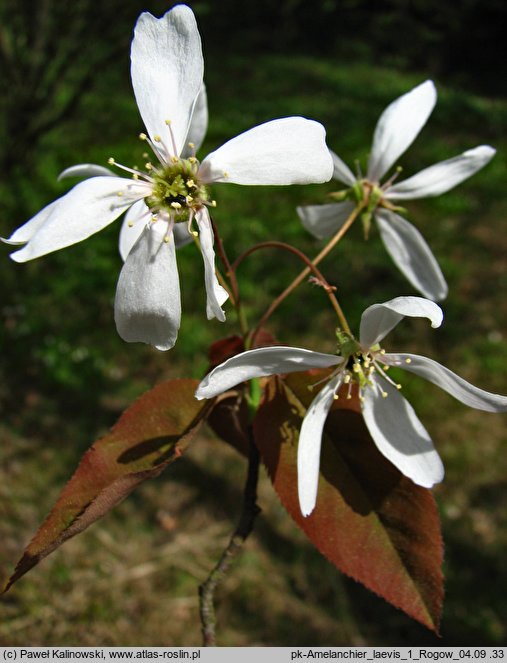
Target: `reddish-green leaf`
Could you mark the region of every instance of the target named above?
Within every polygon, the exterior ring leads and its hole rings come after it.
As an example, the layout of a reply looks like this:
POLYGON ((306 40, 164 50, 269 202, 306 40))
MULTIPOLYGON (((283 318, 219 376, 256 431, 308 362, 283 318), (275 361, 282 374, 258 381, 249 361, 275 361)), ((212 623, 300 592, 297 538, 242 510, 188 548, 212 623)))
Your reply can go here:
POLYGON ((95 442, 82 458, 75 473, 60 495, 54 507, 27 547, 13 574, 6 583, 3 591, 7 591, 11 585, 40 561, 71 537, 81 532, 109 511, 127 496, 142 481, 156 476, 170 463, 181 455, 182 450, 209 411, 211 403, 207 401, 198 401, 193 397, 198 381, 186 379, 164 382, 142 396, 124 412, 109 434, 95 442))
POLYGON ((297 493, 297 442, 303 417, 316 391, 309 391, 308 386, 319 380, 315 375, 299 373, 288 376, 285 381, 274 377, 267 385, 264 399, 254 424, 255 440, 281 502, 295 521, 321 553, 342 571, 437 633, 443 598, 443 578, 441 570, 443 550, 438 513, 431 492, 412 483, 378 452, 361 417, 357 394, 350 400, 341 398, 335 402, 327 421, 323 438, 318 498, 314 512, 305 519, 300 512, 297 493))

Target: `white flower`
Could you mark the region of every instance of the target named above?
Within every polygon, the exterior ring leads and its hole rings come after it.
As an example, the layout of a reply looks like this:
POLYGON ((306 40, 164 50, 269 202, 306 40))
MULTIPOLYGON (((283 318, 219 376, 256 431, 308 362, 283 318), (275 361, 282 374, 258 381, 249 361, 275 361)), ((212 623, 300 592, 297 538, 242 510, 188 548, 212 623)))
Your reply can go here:
POLYGON ((221 307, 228 296, 215 276, 213 238, 208 207, 215 206, 207 187, 214 182, 227 182, 249 185, 318 183, 330 180, 333 171, 332 159, 325 144, 325 132, 322 124, 300 117, 281 118, 258 126, 230 140, 199 163, 190 144, 200 144, 206 130, 207 112, 203 89, 203 62, 200 37, 192 9, 179 4, 160 19, 144 12, 138 19, 131 49, 131 73, 135 97, 148 134, 140 135, 152 149, 158 163, 147 162, 143 171, 133 171, 110 159, 109 163, 129 172, 133 179, 112 177, 107 169, 101 172, 93 165, 76 166, 73 174, 90 178, 78 184, 66 194, 46 207, 22 226, 6 242, 26 245, 11 255, 14 261, 24 262, 76 243, 99 231, 127 211, 126 226, 132 228, 131 239, 122 238, 122 252, 125 262, 119 278, 115 302, 115 319, 118 331, 124 340, 146 342, 162 350, 170 349, 176 341, 181 317, 180 291, 175 249, 174 227, 181 223, 194 235, 198 234, 204 265, 208 318, 226 319, 221 307), (194 220, 199 232, 191 230, 194 220))
POLYGON ((334 164, 334 178, 352 188, 350 195, 356 202, 348 199, 332 204, 299 207, 297 211, 306 229, 320 239, 337 232, 353 210, 357 201, 369 200, 364 217, 367 224, 372 215, 376 220, 381 237, 388 252, 396 265, 414 287, 425 296, 436 301, 446 298, 447 285, 439 266, 427 243, 416 228, 396 212, 403 211, 392 203, 440 195, 448 191, 475 173, 488 163, 496 152, 488 145, 481 145, 458 156, 434 165, 403 181, 394 184, 394 176, 381 185, 380 181, 415 139, 426 122, 436 103, 436 90, 433 82, 428 80, 394 101, 384 110, 377 123, 365 178, 357 178, 347 166, 336 154, 332 153, 334 164))
POLYGON ((338 333, 338 355, 324 354, 303 349, 279 346, 251 350, 233 357, 217 367, 202 380, 196 392, 197 399, 211 398, 246 380, 259 377, 334 366, 338 366, 312 402, 303 421, 298 445, 298 488, 301 512, 307 517, 312 511, 316 502, 319 473, 321 439, 325 421, 337 392, 342 385, 349 385, 347 397, 351 397, 352 384, 358 386, 363 417, 373 440, 381 453, 403 473, 417 484, 428 488, 441 481, 444 473, 442 463, 427 432, 417 417, 412 407, 399 391, 401 387, 388 376, 389 367, 395 366, 417 374, 441 388, 470 407, 491 412, 507 412, 507 397, 493 394, 475 387, 432 359, 413 354, 401 353, 386 353, 378 344, 405 316, 429 318, 432 327, 440 326, 443 316, 441 308, 432 301, 418 297, 399 297, 384 303, 372 305, 363 312, 360 325, 359 342, 343 332, 338 333))

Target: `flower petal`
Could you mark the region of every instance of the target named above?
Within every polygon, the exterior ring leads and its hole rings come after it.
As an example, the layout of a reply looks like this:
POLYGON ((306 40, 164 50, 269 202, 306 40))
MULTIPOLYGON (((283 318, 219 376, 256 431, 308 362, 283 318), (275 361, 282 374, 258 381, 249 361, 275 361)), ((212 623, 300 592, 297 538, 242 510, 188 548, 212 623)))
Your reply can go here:
POLYGON ((193 237, 188 231, 186 223, 176 223, 173 228, 173 234, 175 242, 176 248, 179 249, 193 241, 193 237))
POLYGON ((147 225, 139 239, 128 255, 119 277, 115 301, 115 321, 119 335, 127 342, 143 342, 151 345, 160 350, 167 350, 173 347, 176 341, 180 324, 181 314, 180 291, 174 240, 171 232, 168 242, 164 241, 167 230, 167 224, 161 221, 147 225))
POLYGON ((127 211, 124 218, 120 231, 119 238, 119 252, 124 262, 131 250, 141 235, 150 217, 150 212, 143 199, 139 200, 132 205, 127 211))
POLYGON ((20 227, 8 238, 0 238, 5 244, 14 245, 20 245, 25 244, 31 240, 34 235, 38 232, 61 203, 63 197, 60 197, 42 209, 33 217, 20 227))
POLYGON ((196 214, 196 221, 199 228, 199 242, 204 263, 205 275, 205 284, 207 296, 207 318, 210 320, 216 317, 220 322, 225 322, 225 314, 221 306, 228 298, 228 293, 219 283, 215 271, 215 255, 213 247, 214 238, 208 212, 206 208, 201 208, 196 214))
POLYGON ((207 95, 205 85, 203 84, 195 103, 190 124, 184 147, 181 154, 182 158, 191 156, 198 151, 206 135, 208 124, 208 114, 207 95), (192 143, 194 147, 190 148, 188 143, 192 143))
POLYGON ((443 319, 442 309, 435 303, 427 299, 411 296, 401 296, 380 304, 375 304, 367 308, 362 315, 360 325, 360 343, 366 349, 378 343, 405 317, 425 317, 429 319, 433 328, 439 327, 443 319))
MULTIPOLYGON (((125 261, 130 251, 137 241, 142 233, 145 226, 151 214, 143 199, 133 204, 127 211, 120 231, 119 242, 119 249, 121 257, 125 261)), ((173 234, 176 250, 191 242, 193 238, 189 233, 185 223, 174 224, 173 230, 173 234)))
POLYGON ((328 382, 320 391, 311 403, 303 420, 299 437, 297 463, 298 471, 298 491, 300 508, 304 517, 309 516, 315 507, 317 497, 320 463, 320 455, 323 430, 328 413, 333 403, 335 393, 344 379, 341 373, 328 382))
POLYGON ((374 385, 364 389, 362 407, 365 423, 379 451, 405 475, 418 485, 429 488, 443 480, 444 472, 441 460, 435 449, 428 433, 419 420, 411 405, 397 390, 384 380, 374 379, 374 385), (388 395, 383 397, 382 392, 388 395))
POLYGON ((210 372, 201 382, 195 394, 197 399, 211 398, 247 380, 260 377, 293 372, 303 371, 314 368, 326 368, 341 363, 343 359, 335 355, 320 353, 304 349, 282 346, 275 346, 251 350, 237 355, 225 361, 210 372))
POLYGON ((461 402, 473 408, 490 412, 507 412, 507 397, 491 393, 474 386, 434 360, 423 356, 404 353, 386 353, 381 359, 388 365, 395 366, 416 374, 439 387, 461 402))
MULTIPOLYGON (((93 177, 78 184, 65 195, 53 203, 47 217, 23 248, 12 254, 11 258, 17 262, 24 262, 82 241, 107 226, 130 207, 136 201, 149 194, 149 185, 121 178, 108 177, 93 177)), ((10 238, 16 238, 19 233, 29 234, 30 228, 29 224, 38 224, 34 217, 10 238)))
POLYGON ((200 167, 199 176, 205 182, 228 182, 246 185, 281 185, 329 182, 332 176, 333 168, 332 158, 325 143, 325 129, 320 123, 300 117, 289 117, 273 120, 257 126, 230 140, 206 157, 200 167))
POLYGON ((60 173, 57 179, 59 181, 66 178, 72 177, 87 178, 99 176, 117 176, 116 173, 105 167, 97 164, 90 164, 78 164, 65 169, 60 173))
POLYGON ((389 169, 413 142, 426 122, 435 105, 437 96, 435 87, 432 81, 428 80, 392 102, 384 111, 379 118, 374 134, 368 169, 368 177, 371 181, 378 182, 389 169))
POLYGON ((319 239, 322 239, 331 236, 339 230, 354 209, 354 204, 350 201, 344 201, 342 202, 319 205, 301 206, 297 208, 297 212, 306 230, 319 239))
POLYGON ((447 296, 448 290, 445 279, 437 262, 427 243, 417 229, 411 224, 400 216, 386 209, 377 209, 375 216, 384 245, 396 265, 412 285, 426 297, 438 301, 443 299, 447 296))
POLYGON ((467 151, 456 157, 443 161, 425 169, 413 176, 392 186, 386 193, 386 197, 390 200, 409 200, 440 195, 448 191, 480 170, 492 159, 496 152, 491 146, 483 145, 467 151))
POLYGON ((176 157, 182 151, 189 128, 195 101, 201 89, 204 69, 201 42, 194 15, 191 9, 184 5, 178 5, 158 19, 146 12, 142 13, 137 22, 131 49, 131 73, 134 92, 141 116, 152 141, 159 135, 162 141, 157 144, 164 159, 175 155, 166 120, 170 121, 176 145, 176 157))
POLYGON ((331 156, 332 156, 334 169, 333 174, 333 178, 350 186, 354 185, 357 179, 349 168, 337 154, 330 150, 331 156))

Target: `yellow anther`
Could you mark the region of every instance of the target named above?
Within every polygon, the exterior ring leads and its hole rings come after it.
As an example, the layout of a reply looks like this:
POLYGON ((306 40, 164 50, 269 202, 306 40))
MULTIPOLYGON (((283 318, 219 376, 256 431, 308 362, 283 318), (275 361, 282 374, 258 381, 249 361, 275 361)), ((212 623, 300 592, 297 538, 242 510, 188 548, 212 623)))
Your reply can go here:
POLYGON ((172 125, 171 124, 171 120, 167 119, 166 118, 165 123, 168 126, 172 125))
POLYGON ((134 225, 135 224, 131 221, 129 221, 127 225, 128 225, 129 228, 132 228, 134 225))
POLYGON ((122 191, 118 191, 117 194, 117 196, 122 197, 124 194, 124 192, 122 191))
POLYGON ((192 203, 193 199, 193 197, 189 195, 187 195, 186 198, 186 202, 189 206, 192 203))
POLYGON ((352 395, 349 393, 348 392, 346 399, 347 397, 347 401, 348 400, 352 399, 352 395))
POLYGON ((216 200, 212 200, 210 204, 211 206, 211 207, 215 208, 217 205, 217 204, 216 200))
POLYGON ((108 164, 110 165, 114 165, 115 163, 115 159, 111 157, 108 160, 108 164))
POLYGON ((406 358, 405 361, 405 363, 409 364, 413 361, 409 358, 406 358))
POLYGON ((191 233, 194 237, 198 237, 199 235, 200 234, 196 231, 195 230, 191 231, 191 233))
POLYGON ((151 217, 151 222, 154 223, 158 220, 158 218, 156 214, 153 214, 151 217))
POLYGON ((382 397, 385 398, 389 397, 388 396, 388 393, 384 391, 382 393, 382 397))
POLYGON ((179 202, 175 201, 171 203, 171 207, 177 210, 181 209, 182 205, 179 202))
POLYGON ((188 161, 193 164, 197 162, 197 159, 194 157, 192 156, 188 158, 188 161))
POLYGON ((359 365, 360 364, 354 363, 352 369, 355 373, 359 373, 361 370, 361 369, 359 365))
POLYGON ((139 175, 136 173, 135 172, 132 176, 133 179, 135 180, 139 180, 139 175))
POLYGON ((158 134, 154 136, 154 141, 157 142, 161 142, 161 138, 158 134))
POLYGON ((147 159, 149 156, 150 155, 146 152, 145 151, 142 155, 143 160, 144 159, 147 159))
POLYGON ((390 367, 387 365, 383 365, 383 369, 384 371, 388 371, 390 367))
POLYGON ((380 352, 381 355, 385 355, 386 352, 385 349, 381 349, 380 352))
POLYGON ((173 155, 171 158, 171 162, 175 164, 179 162, 179 158, 177 156, 173 155))
POLYGON ((193 179, 188 179, 186 182, 186 186, 189 188, 191 188, 196 187, 195 183, 193 179))
POLYGON ((351 379, 351 377, 350 373, 346 373, 344 377, 344 383, 346 384, 350 383, 351 379))
POLYGON ((147 139, 147 135, 144 133, 140 133, 139 135, 139 139, 143 141, 146 141, 147 139))
POLYGON ((223 172, 223 177, 226 178, 230 177, 229 176, 229 173, 226 171, 223 172))
POLYGON ((333 398, 334 400, 338 400, 339 399, 339 395, 338 394, 334 394, 333 398))
POLYGON ((188 146, 190 149, 194 149, 195 148, 195 144, 193 142, 189 142, 188 145, 188 146))
POLYGON ((147 162, 145 165, 146 170, 150 171, 151 170, 153 169, 153 164, 152 166, 151 162, 147 162))
POLYGON ((170 237, 166 235, 163 239, 164 243, 169 243, 170 239, 170 237))
POLYGON ((396 387, 399 391, 400 390, 402 389, 402 385, 398 383, 397 385, 396 383, 396 387))

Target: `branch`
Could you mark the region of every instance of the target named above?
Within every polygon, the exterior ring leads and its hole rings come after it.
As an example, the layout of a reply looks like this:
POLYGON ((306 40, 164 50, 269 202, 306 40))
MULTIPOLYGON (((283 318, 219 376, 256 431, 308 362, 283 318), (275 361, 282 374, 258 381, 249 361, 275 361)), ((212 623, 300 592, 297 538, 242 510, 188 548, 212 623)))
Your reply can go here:
POLYGON ((243 544, 253 529, 255 518, 261 511, 256 502, 257 498, 257 489, 259 466, 260 459, 258 450, 254 443, 252 430, 249 426, 250 452, 247 477, 243 497, 243 507, 238 525, 220 559, 204 583, 200 585, 199 590, 201 624, 203 639, 203 646, 216 646, 216 617, 214 603, 214 593, 217 586, 227 573, 234 560, 241 550, 243 544))

